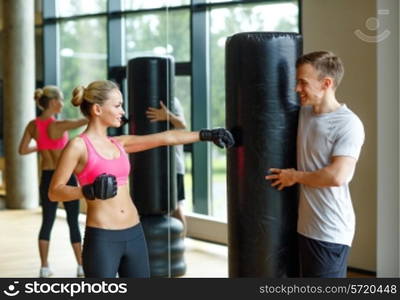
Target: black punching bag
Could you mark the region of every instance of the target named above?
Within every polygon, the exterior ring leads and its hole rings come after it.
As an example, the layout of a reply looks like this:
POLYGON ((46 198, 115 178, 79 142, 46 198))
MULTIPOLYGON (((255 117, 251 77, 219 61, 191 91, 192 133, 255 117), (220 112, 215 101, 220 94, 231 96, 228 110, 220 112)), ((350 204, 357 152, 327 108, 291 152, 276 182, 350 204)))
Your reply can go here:
MULTIPOLYGON (((160 277, 180 276, 186 273, 186 265, 183 258, 184 246, 182 235, 183 231, 183 224, 177 219, 170 217, 170 212, 175 210, 177 203, 176 180, 175 152, 173 147, 160 147, 153 149, 131 154, 132 173, 130 179, 130 190, 134 202, 139 212, 147 243, 149 255, 151 277, 160 277)), ((150 122, 145 113, 148 107, 159 107, 162 100, 166 106, 170 108, 173 97, 174 62, 171 57, 137 57, 128 62, 128 83, 130 126, 130 133, 137 135, 147 135, 167 130, 171 127, 168 122, 150 122)))
POLYGON ((298 276, 298 255, 296 237, 298 197, 297 185, 280 191, 270 186, 271 182, 264 179, 270 168, 296 168, 296 143, 299 103, 295 90, 296 60, 302 51, 302 37, 296 33, 254 32, 235 34, 226 41, 226 116, 227 128, 233 131, 237 145, 228 152, 227 178, 228 182, 228 229, 229 251, 229 277, 258 277, 281 278, 298 276))
MULTIPOLYGON (((173 59, 168 57, 138 57, 129 61, 128 66, 128 83, 130 119, 130 133, 137 135, 143 135, 161 132, 170 129, 170 122, 150 122, 145 113, 148 107, 159 107, 162 100, 167 107, 171 107, 173 92, 174 64, 173 59)), ((131 175, 131 192, 138 210, 141 215, 151 215, 168 213, 176 208, 177 202, 176 179, 175 152, 173 147, 160 147, 142 152, 138 152, 131 156, 131 161, 134 171, 131 175)))

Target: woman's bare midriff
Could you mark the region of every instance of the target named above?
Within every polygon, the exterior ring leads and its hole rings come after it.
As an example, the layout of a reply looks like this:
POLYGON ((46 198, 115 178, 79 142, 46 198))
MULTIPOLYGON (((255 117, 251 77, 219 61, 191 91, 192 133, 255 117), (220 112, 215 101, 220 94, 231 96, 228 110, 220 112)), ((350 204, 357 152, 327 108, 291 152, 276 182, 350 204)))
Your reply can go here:
POLYGON ((128 189, 128 184, 120 186, 119 185, 117 195, 113 198, 102 200, 86 200, 87 206, 87 217, 86 224, 87 226, 105 229, 124 229, 129 228, 139 223, 139 216, 136 208, 130 196, 128 189))

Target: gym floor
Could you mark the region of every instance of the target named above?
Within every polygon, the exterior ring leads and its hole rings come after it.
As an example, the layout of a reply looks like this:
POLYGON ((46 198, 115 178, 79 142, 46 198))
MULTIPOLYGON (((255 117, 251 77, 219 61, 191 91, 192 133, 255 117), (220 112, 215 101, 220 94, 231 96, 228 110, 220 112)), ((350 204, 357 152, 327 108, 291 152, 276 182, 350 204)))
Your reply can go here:
MULTIPOLYGON (((40 265, 37 244, 37 237, 41 220, 41 209, 34 209, 32 210, 0 210, 0 235, 1 239, 0 264, 0 277, 37 277, 40 265)), ((184 277, 227 277, 227 247, 186 238, 185 243, 186 248, 185 257, 187 265, 187 271, 184 277)), ((54 274, 53 277, 75 277, 76 271, 76 265, 72 250, 70 246, 68 228, 64 215, 64 211, 60 208, 52 231, 49 258, 50 266, 54 274)), ((81 222, 81 232, 84 232, 84 222, 81 222)))
MULTIPOLYGON (((41 211, 39 208, 31 210, 0 210, 0 234, 1 240, 0 263, 0 277, 4 278, 23 277, 37 277, 40 265, 37 244, 37 237, 41 219, 41 211)), ((228 277, 228 265, 227 261, 228 255, 227 247, 197 240, 186 238, 185 243, 186 249, 185 254, 185 258, 187 265, 187 273, 182 277, 189 277, 193 278, 200 277, 228 277)), ((68 229, 63 210, 59 209, 52 233, 52 238, 50 246, 49 263, 54 274, 53 277, 75 277, 76 271, 76 265, 72 250, 69 243, 69 238, 68 229)), ((372 277, 361 273, 349 272, 348 277, 372 277)), ((84 221, 82 218, 81 223, 82 234, 84 227, 84 221)))

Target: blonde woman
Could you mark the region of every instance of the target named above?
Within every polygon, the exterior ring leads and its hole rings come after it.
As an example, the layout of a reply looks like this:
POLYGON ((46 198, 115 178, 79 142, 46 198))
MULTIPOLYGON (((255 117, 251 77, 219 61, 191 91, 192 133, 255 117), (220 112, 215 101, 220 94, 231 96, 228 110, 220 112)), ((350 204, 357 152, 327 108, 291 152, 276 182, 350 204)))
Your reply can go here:
MULTIPOLYGON (((48 188, 57 163, 63 149, 68 141, 68 135, 67 131, 87 124, 87 119, 71 120, 56 120, 55 116, 61 112, 63 107, 63 95, 59 88, 55 86, 46 86, 42 89, 36 89, 34 97, 37 105, 42 111, 40 115, 35 119, 30 121, 26 127, 19 148, 19 154, 24 155, 34 152, 39 152, 41 157, 41 166, 40 197, 42 209, 42 222, 39 234, 39 250, 41 262, 39 277, 48 277, 53 274, 49 267, 48 258, 50 236, 56 214, 58 203, 49 201, 48 196, 48 188), (36 142, 36 146, 31 146, 30 143, 33 138, 36 142)), ((67 214, 67 220, 69 227, 71 244, 78 264, 77 276, 82 277, 83 275, 81 252, 81 237, 78 224, 79 206, 79 202, 78 197, 63 203, 67 214)), ((76 185, 76 180, 73 175, 68 181, 68 185, 76 185)))
POLYGON ((94 81, 86 87, 81 86, 74 89, 72 103, 80 108, 83 114, 90 120, 85 132, 71 141, 63 153, 51 182, 49 195, 51 199, 64 201, 84 197, 87 201, 87 216, 83 252, 83 264, 85 276, 101 278, 116 277, 117 273, 121 277, 150 277, 148 256, 145 239, 137 210, 130 196, 128 186, 128 177, 131 167, 127 154, 162 146, 191 143, 203 140, 209 140, 221 147, 229 147, 233 145, 233 138, 229 131, 224 129, 204 130, 197 132, 180 131, 174 130, 143 136, 127 135, 111 138, 107 136, 107 127, 120 127, 124 112, 122 105, 122 95, 115 83, 108 81, 94 81), (67 182, 71 174, 76 174, 81 187, 68 186, 67 182))

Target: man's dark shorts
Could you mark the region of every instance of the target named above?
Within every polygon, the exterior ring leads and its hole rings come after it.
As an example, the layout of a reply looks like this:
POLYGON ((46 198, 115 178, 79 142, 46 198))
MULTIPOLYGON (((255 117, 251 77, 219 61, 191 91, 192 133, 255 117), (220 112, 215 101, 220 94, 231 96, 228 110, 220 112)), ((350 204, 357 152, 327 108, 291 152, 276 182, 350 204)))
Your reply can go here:
POLYGON ((300 272, 302 277, 340 278, 347 276, 347 260, 350 247, 346 245, 326 242, 308 238, 302 235, 298 234, 300 261, 300 272))

